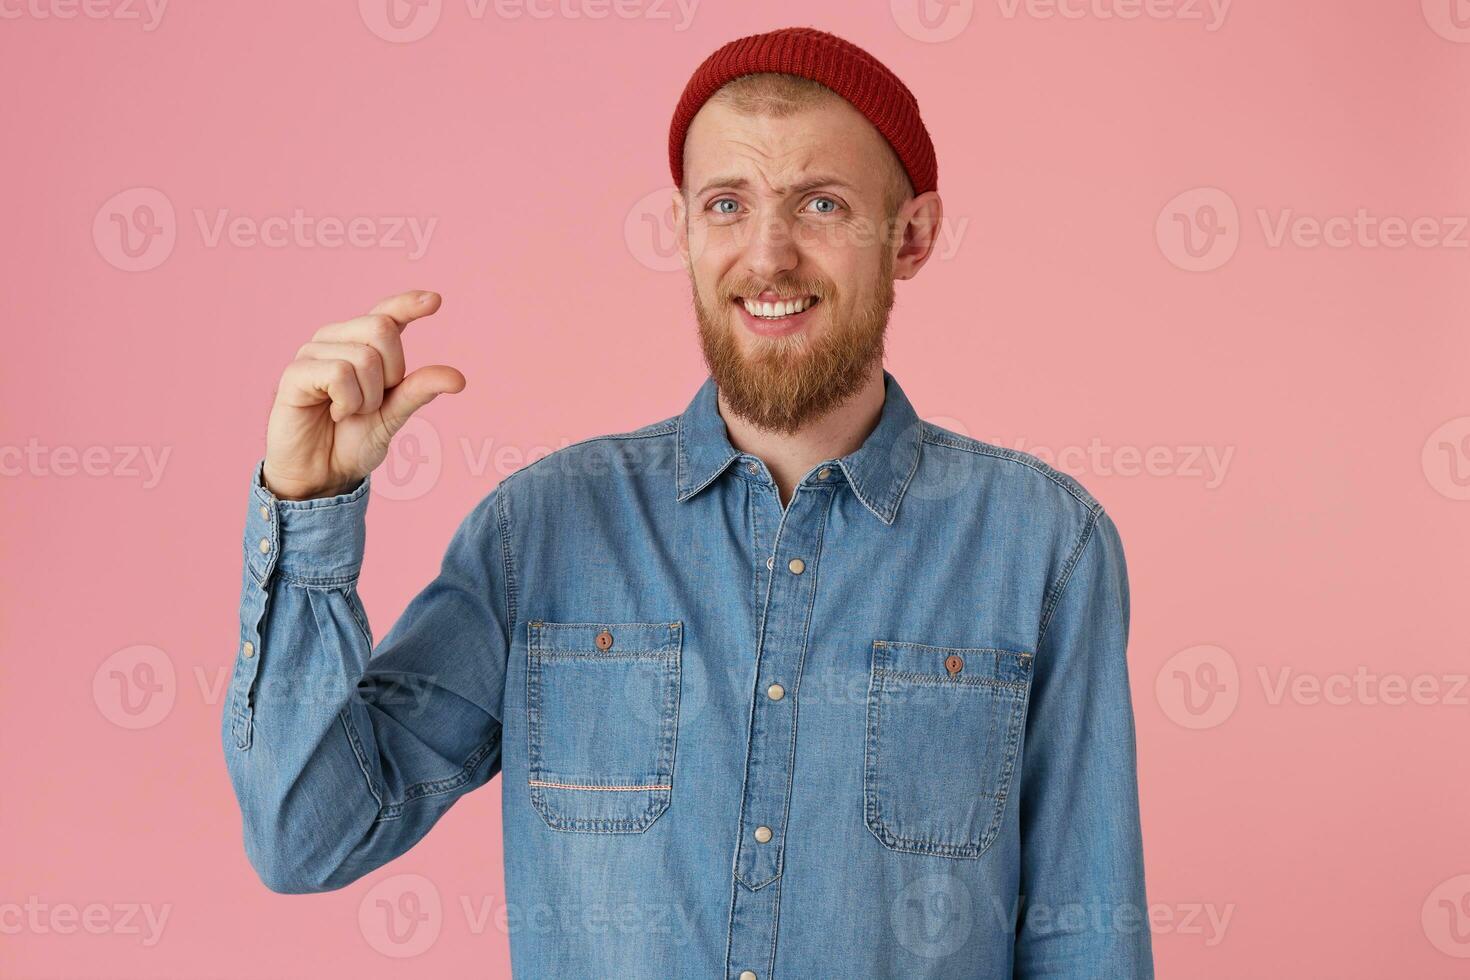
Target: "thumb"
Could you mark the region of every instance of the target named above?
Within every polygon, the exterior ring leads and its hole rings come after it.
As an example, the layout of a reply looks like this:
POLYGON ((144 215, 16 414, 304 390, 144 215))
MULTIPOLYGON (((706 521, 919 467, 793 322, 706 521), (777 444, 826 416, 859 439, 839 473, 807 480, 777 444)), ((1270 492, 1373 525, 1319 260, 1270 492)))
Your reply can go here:
POLYGON ((466 384, 465 378, 457 369, 444 365, 430 365, 415 370, 406 375, 400 383, 388 391, 381 408, 382 416, 391 436, 403 426, 412 414, 442 393, 457 393, 463 390, 466 384))

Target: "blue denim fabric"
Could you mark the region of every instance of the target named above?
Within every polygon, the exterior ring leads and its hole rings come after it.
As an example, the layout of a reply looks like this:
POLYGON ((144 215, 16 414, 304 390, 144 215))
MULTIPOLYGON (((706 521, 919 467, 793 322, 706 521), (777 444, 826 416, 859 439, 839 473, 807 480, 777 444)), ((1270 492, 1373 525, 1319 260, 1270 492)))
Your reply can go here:
POLYGON ((766 465, 731 445, 708 378, 679 417, 570 445, 509 475, 468 513, 449 543, 440 569, 376 647, 357 589, 371 476, 350 493, 312 501, 279 501, 262 486, 257 460, 246 518, 239 647, 221 731, 249 860, 267 887, 290 894, 342 888, 410 849, 457 799, 501 773, 509 948, 518 978, 1151 978, 1130 688, 1125 663, 1130 601, 1123 550, 1114 522, 1079 483, 1028 455, 986 444, 923 421, 887 371, 881 420, 856 452, 813 465, 784 509, 766 465))

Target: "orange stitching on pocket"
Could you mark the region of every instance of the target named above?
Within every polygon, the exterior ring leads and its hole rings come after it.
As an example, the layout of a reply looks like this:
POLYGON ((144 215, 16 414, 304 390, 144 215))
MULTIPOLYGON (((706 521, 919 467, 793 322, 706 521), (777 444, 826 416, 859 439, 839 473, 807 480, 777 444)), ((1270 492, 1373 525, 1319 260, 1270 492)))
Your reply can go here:
POLYGON ((671 785, 659 784, 628 786, 611 786, 575 784, 529 779, 529 784, 533 786, 567 789, 610 791, 672 790, 671 785))

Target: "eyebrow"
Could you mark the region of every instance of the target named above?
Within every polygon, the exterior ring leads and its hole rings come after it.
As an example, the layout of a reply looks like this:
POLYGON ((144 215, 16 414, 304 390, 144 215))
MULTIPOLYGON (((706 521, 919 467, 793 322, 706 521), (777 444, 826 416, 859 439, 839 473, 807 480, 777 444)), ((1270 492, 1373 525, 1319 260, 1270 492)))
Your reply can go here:
MULTIPOLYGON (((804 193, 822 187, 839 187, 853 192, 858 189, 837 177, 826 175, 818 175, 806 179, 779 192, 787 195, 804 193)), ((751 182, 744 177, 732 176, 722 176, 710 180, 694 196, 699 197, 714 189, 745 189, 751 186, 751 182)))

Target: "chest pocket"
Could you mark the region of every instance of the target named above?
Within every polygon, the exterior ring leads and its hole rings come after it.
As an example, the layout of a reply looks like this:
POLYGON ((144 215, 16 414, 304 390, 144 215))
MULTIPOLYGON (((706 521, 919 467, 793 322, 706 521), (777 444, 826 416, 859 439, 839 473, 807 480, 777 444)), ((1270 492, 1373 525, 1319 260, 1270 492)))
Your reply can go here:
POLYGON ((679 705, 682 623, 559 623, 535 621, 529 623, 526 701, 529 748, 529 798, 546 824, 556 830, 601 833, 644 832, 671 804, 679 705))
POLYGON ((864 808, 866 825, 881 843, 893 850, 958 858, 977 858, 993 843, 1001 825, 1019 750, 1031 678, 1032 654, 988 648, 954 648, 878 639, 872 645, 864 766, 864 808))

